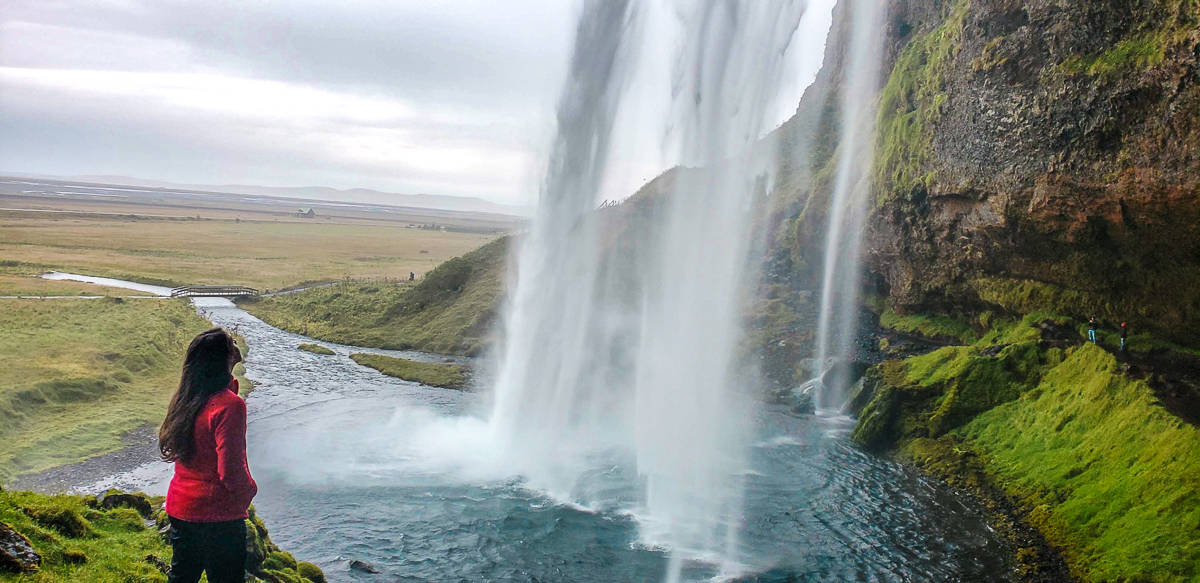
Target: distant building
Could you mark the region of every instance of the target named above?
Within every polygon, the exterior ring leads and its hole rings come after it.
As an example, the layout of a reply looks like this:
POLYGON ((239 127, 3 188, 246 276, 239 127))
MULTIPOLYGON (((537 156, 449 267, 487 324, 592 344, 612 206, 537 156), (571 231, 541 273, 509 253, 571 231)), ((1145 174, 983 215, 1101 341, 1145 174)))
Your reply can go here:
POLYGON ((310 207, 303 207, 298 209, 297 216, 304 218, 315 218, 316 214, 314 209, 310 207))

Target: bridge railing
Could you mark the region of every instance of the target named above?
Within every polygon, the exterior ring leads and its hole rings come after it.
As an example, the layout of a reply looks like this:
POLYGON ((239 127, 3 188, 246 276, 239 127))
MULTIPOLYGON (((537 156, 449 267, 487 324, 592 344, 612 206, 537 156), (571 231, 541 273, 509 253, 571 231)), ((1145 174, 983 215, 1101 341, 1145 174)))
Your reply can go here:
POLYGON ((255 289, 244 286, 226 285, 192 285, 178 287, 171 290, 171 297, 225 297, 254 296, 259 295, 259 291, 255 289))

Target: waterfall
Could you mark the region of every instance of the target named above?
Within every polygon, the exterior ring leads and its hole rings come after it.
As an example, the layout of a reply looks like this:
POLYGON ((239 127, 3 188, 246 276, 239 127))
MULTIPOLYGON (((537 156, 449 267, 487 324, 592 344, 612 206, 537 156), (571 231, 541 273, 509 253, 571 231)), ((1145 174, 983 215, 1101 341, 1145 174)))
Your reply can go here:
POLYGON ((612 504, 592 477, 616 461, 630 468, 631 512, 639 518, 641 543, 672 551, 668 580, 677 579, 684 560, 703 559, 737 569, 741 491, 755 379, 737 360, 745 295, 755 287, 758 243, 753 225, 772 184, 777 154, 759 140, 773 125, 788 54, 823 49, 824 37, 799 39, 795 34, 807 7, 803 0, 648 2, 585 1, 558 114, 558 127, 534 222, 519 243, 499 354, 489 429, 506 459, 531 486, 559 499, 590 506, 612 504), (662 63, 663 46, 670 51, 664 78, 657 78, 667 105, 660 134, 665 166, 679 166, 618 207, 597 209, 606 181, 613 181, 614 136, 621 116, 640 106, 628 95, 662 63))
POLYGON ((884 3, 877 0, 855 0, 845 5, 849 14, 850 38, 845 57, 844 80, 841 89, 841 120, 836 171, 832 194, 829 198, 816 348, 817 377, 815 403, 818 410, 839 410, 847 400, 847 379, 839 375, 825 375, 834 359, 850 357, 857 331, 861 281, 860 250, 864 222, 868 212, 875 129, 875 106, 882 55, 884 3), (823 376, 831 377, 834 382, 820 382, 823 376))

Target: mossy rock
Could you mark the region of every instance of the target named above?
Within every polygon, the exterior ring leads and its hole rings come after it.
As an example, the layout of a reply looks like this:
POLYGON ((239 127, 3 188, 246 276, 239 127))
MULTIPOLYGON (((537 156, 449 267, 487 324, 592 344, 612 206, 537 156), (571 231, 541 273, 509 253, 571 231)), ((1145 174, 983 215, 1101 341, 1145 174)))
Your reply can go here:
POLYGON ((264 569, 272 571, 287 570, 293 570, 297 568, 297 562, 291 554, 282 551, 271 552, 262 565, 264 569))
POLYGON ((105 510, 108 510, 120 507, 131 508, 138 512, 143 518, 148 519, 152 518, 154 511, 154 505, 148 496, 142 493, 127 493, 111 490, 99 497, 96 501, 98 507, 105 510))
POLYGON ((51 529, 71 538, 81 538, 92 535, 92 530, 88 521, 72 508, 51 506, 36 506, 23 509, 26 514, 38 524, 51 529))
POLYGON ((308 562, 299 562, 296 569, 303 578, 312 583, 327 583, 326 577, 321 569, 315 564, 308 562))
POLYGON ((42 558, 35 550, 28 538, 5 523, 0 522, 0 572, 34 572, 38 570, 42 562, 42 558))

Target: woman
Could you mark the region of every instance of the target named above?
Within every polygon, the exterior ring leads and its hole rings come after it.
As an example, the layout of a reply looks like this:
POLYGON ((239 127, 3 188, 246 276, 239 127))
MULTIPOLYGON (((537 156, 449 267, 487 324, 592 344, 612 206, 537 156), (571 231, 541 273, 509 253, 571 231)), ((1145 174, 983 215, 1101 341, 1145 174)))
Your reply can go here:
POLYGON ((196 336, 188 347, 179 386, 171 401, 159 434, 159 446, 163 460, 175 463, 174 474, 167 493, 166 511, 170 518, 170 543, 174 548, 169 583, 195 583, 205 571, 209 583, 244 582, 245 546, 247 509, 258 490, 246 462, 246 405, 237 394, 238 384, 231 371, 242 357, 231 335, 221 328, 214 328, 196 336))

